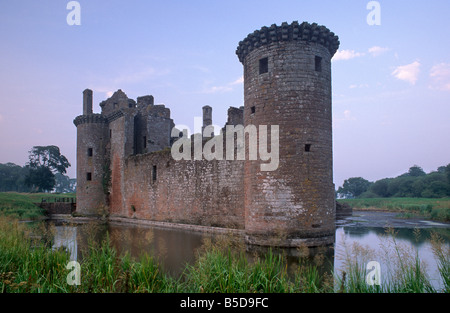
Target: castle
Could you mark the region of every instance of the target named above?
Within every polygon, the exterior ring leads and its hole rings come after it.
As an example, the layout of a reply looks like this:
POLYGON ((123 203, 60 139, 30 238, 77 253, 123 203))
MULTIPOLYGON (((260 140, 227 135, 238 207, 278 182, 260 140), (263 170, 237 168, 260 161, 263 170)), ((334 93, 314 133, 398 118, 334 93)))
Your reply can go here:
MULTIPOLYGON (((279 158, 276 170, 263 172, 260 165, 268 162, 261 159, 188 159, 174 160, 171 147, 179 140, 194 140, 200 136, 201 145, 206 146, 211 139, 196 133, 189 139, 175 129, 176 136, 172 136, 175 124, 170 115, 170 110, 163 105, 155 105, 152 96, 138 97, 136 101, 128 98, 120 89, 108 99, 100 103, 101 114, 94 114, 92 108, 92 90, 86 89, 83 93, 83 114, 75 118, 74 123, 77 128, 77 213, 84 215, 99 215, 99 209, 107 209, 109 216, 182 225, 199 225, 207 227, 237 229, 243 231, 247 242, 255 245, 293 247, 303 244, 314 246, 333 243, 335 234, 335 191, 333 181, 332 140, 331 59, 339 47, 339 38, 326 27, 315 24, 293 22, 262 28, 248 35, 238 46, 236 53, 244 68, 244 107, 228 109, 227 125, 254 125, 257 129, 262 125, 279 128, 277 140, 279 158), (274 238, 283 238, 274 243, 274 238)), ((203 129, 212 123, 212 108, 206 105, 203 109, 203 129)), ((220 136, 216 143, 224 143, 222 148, 230 150, 220 136)), ((245 153, 249 153, 249 139, 245 144, 245 153)))

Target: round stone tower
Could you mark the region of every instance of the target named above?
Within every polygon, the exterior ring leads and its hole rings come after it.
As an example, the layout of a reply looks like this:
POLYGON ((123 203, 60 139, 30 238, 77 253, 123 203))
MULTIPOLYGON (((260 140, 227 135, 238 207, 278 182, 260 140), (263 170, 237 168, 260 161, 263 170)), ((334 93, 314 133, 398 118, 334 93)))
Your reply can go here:
POLYGON ((245 159, 244 188, 245 226, 247 242, 255 245, 294 247, 304 244, 308 246, 324 245, 333 243, 335 238, 335 193, 333 181, 332 141, 331 59, 339 47, 339 39, 326 27, 315 24, 293 22, 292 24, 273 25, 256 31, 240 42, 236 52, 244 67, 244 126, 254 125, 260 130, 259 125, 267 125, 268 142, 276 138, 270 138, 272 124, 279 126, 279 167, 272 171, 263 171, 260 166, 268 161, 245 159))
POLYGON ((106 204, 106 194, 104 190, 105 179, 104 170, 108 165, 105 159, 105 149, 109 134, 107 120, 102 114, 93 114, 92 107, 92 90, 86 89, 83 93, 83 114, 74 119, 74 123, 77 129, 77 212, 83 215, 99 215, 106 204))

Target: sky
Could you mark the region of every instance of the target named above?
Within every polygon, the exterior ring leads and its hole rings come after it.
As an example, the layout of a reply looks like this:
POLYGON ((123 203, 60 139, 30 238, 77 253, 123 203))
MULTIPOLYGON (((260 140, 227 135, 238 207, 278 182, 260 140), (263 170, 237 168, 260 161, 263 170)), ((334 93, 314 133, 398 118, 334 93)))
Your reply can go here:
POLYGON ((12 162, 23 166, 28 160, 28 151, 34 146, 57 145, 72 165, 68 170, 68 176, 76 177, 76 129, 72 120, 82 113, 82 91, 88 87, 94 94, 94 113, 100 113, 99 103, 121 88, 131 99, 146 95, 154 95, 155 103, 169 106, 174 123, 193 126, 194 118, 201 116, 203 105, 213 107, 213 124, 224 126, 229 106, 243 106, 243 68, 235 53, 238 43, 255 30, 281 22, 305 21, 326 26, 338 36, 341 44, 332 61, 333 107, 333 150, 334 180, 337 189, 349 177, 361 177, 371 181, 405 173, 412 165, 420 165, 427 173, 450 163, 450 47, 448 17, 450 13, 450 0, 418 1, 377 1, 379 10, 367 0, 334 0, 330 1, 282 0, 275 1, 257 0, 187 0, 183 1, 123 0, 80 0, 80 25, 69 25, 66 18, 74 12, 66 0, 14 1, 0 0, 0 163, 12 162))

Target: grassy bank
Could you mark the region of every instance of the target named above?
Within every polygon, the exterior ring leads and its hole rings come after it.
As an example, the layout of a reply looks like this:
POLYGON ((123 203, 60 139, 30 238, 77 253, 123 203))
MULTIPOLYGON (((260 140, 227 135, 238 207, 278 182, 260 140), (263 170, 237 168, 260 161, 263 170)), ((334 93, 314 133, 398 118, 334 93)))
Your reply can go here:
POLYGON ((194 263, 186 266, 182 275, 176 278, 166 275, 156 259, 149 255, 144 255, 139 259, 133 259, 127 254, 119 255, 107 237, 102 243, 96 243, 92 237, 80 263, 81 267, 81 285, 71 287, 67 282, 69 255, 64 251, 51 249, 52 230, 41 227, 32 228, 11 218, 0 217, 0 292, 45 293, 56 292, 60 293, 85 292, 101 293, 106 292, 155 292, 162 293, 185 292, 225 292, 307 293, 398 292, 450 292, 450 250, 438 237, 434 238, 433 246, 444 288, 440 291, 433 288, 417 256, 412 253, 400 253, 401 249, 396 249, 393 256, 389 256, 389 260, 399 260, 390 283, 379 286, 370 286, 366 284, 366 270, 360 256, 363 249, 356 247, 350 247, 348 255, 344 256, 346 263, 345 269, 341 273, 321 272, 320 268, 324 259, 317 255, 312 261, 305 258, 300 259, 293 273, 288 274, 285 256, 270 251, 263 257, 255 257, 250 260, 245 257, 242 243, 229 237, 222 237, 218 240, 205 242, 194 263))
POLYGON ((55 199, 62 198, 75 197, 75 194, 58 194, 36 193, 27 193, 5 192, 0 192, 0 216, 9 216, 18 218, 23 219, 35 219, 40 217, 43 215, 43 211, 39 207, 34 204, 35 203, 41 202, 43 198, 50 202, 55 201, 55 199))
POLYGON ((395 212, 399 213, 399 216, 404 218, 421 217, 439 221, 450 222, 450 198, 430 199, 432 198, 365 198, 361 199, 342 199, 337 201, 348 204, 354 209, 367 210, 379 210, 395 212))

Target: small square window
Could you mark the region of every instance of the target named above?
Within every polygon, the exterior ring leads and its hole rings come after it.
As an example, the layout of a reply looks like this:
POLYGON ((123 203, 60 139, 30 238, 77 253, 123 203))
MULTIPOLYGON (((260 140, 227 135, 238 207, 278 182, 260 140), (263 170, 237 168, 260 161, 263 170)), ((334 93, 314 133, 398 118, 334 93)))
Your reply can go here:
POLYGON ((268 57, 264 58, 263 58, 259 60, 259 74, 263 74, 268 72, 268 57))
POLYGON ((315 57, 315 71, 321 72, 322 68, 322 57, 316 56, 315 57))
POLYGON ((87 181, 92 181, 92 173, 88 172, 86 176, 87 181))
POLYGON ((88 152, 87 153, 88 157, 92 157, 93 155, 93 148, 88 148, 88 152))
POLYGON ((252 105, 251 110, 251 114, 254 114, 256 110, 254 105, 253 107, 252 105))
POLYGON ((152 169, 152 181, 155 182, 157 178, 157 168, 155 164, 152 169))
POLYGON ((305 152, 310 152, 311 148, 311 144, 305 144, 305 152))

